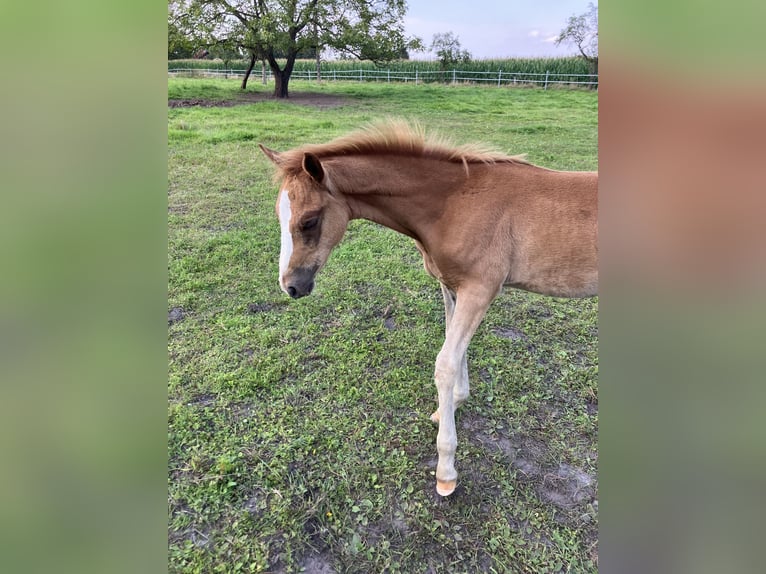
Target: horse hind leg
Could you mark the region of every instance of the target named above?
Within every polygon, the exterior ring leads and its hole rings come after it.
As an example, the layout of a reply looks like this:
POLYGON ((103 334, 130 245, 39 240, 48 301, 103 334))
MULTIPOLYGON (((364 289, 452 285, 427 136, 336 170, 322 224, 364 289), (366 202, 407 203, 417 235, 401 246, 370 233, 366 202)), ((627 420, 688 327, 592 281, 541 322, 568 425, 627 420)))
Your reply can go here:
MULTIPOLYGON (((453 389, 453 407, 456 411, 468 398, 470 393, 470 387, 468 375, 467 360, 467 354, 464 354, 461 359, 461 365, 459 374, 456 379, 455 385, 453 389)), ((440 419, 438 407, 431 415, 430 418, 434 423, 438 424, 440 419)))
POLYGON ((468 376, 467 359, 467 353, 464 353, 461 360, 461 370, 460 375, 457 380, 453 392, 454 408, 457 409, 466 401, 470 393, 470 388, 468 376))
MULTIPOLYGON (((469 395, 469 385, 467 363, 467 352, 463 352, 461 359, 461 363, 460 372, 453 390, 453 394, 454 408, 456 409, 466 401, 469 395)), ((445 315, 449 318, 446 323, 447 332, 455 309, 456 301, 456 294, 442 283, 441 285, 445 303, 445 315)), ((438 421, 438 408, 435 413, 437 417, 436 423, 438 421)))

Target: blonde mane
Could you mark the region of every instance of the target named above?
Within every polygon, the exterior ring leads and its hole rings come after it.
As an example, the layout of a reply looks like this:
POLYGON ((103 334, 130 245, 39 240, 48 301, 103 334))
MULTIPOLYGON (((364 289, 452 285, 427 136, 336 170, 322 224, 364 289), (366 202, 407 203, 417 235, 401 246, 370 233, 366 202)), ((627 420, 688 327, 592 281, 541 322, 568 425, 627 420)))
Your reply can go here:
POLYGON ((493 164, 498 163, 514 163, 529 164, 523 155, 510 156, 479 144, 453 145, 446 139, 440 136, 426 135, 424 128, 419 124, 396 120, 390 120, 371 124, 361 129, 323 144, 308 144, 280 153, 279 168, 282 176, 299 174, 302 169, 302 162, 305 153, 311 153, 321 158, 355 155, 402 155, 434 159, 456 163, 462 163, 468 172, 468 164, 475 163, 493 164))

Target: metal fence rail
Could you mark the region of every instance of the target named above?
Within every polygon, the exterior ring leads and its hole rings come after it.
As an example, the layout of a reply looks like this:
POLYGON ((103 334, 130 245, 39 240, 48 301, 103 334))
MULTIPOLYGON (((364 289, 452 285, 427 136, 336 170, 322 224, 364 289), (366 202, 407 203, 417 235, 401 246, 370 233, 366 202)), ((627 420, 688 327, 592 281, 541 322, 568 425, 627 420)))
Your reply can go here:
MULTIPOLYGON (((378 69, 334 70, 321 70, 321 79, 329 81, 350 81, 399 82, 469 84, 475 83, 493 84, 499 87, 528 84, 541 85, 546 89, 550 85, 587 86, 598 87, 598 74, 568 74, 550 73, 509 72, 501 70, 484 72, 453 70, 440 71, 426 70, 402 71, 378 69)), ((215 69, 182 68, 167 71, 171 75, 235 78, 244 77, 244 71, 231 69, 227 70, 215 69)), ((290 79, 317 80, 317 71, 293 71, 290 79)), ((251 78, 262 78, 261 70, 253 70, 251 78)), ((266 70, 266 81, 272 81, 271 70, 266 70)))

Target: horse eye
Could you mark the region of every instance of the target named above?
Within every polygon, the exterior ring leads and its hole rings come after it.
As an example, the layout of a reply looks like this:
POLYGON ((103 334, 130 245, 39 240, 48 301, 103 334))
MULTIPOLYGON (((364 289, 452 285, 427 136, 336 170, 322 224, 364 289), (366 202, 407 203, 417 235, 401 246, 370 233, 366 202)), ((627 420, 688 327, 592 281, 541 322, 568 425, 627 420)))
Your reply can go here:
POLYGON ((301 225, 301 230, 303 231, 307 231, 312 229, 316 227, 319 221, 319 217, 314 217, 304 221, 301 225))

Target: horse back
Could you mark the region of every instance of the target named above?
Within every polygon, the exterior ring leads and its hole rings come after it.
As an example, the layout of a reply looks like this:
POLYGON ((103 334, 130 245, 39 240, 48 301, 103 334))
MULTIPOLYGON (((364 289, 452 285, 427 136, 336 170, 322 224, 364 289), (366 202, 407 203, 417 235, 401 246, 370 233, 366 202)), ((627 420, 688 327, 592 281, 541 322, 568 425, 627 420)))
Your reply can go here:
POLYGON ((530 165, 514 166, 493 165, 475 172, 459 190, 450 197, 425 250, 428 254, 426 269, 445 283, 456 289, 465 280, 490 282, 547 295, 566 297, 584 297, 596 294, 598 281, 597 208, 598 172, 565 172, 549 170, 530 165))

